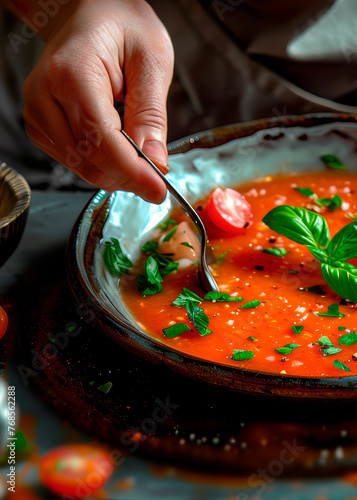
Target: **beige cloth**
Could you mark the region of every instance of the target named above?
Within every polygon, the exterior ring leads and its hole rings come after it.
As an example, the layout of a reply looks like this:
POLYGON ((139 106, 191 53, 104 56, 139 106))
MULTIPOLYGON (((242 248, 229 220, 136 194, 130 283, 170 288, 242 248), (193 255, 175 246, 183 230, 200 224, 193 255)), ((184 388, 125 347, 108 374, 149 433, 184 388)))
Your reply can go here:
POLYGON ((235 0, 212 0, 208 9, 203 7, 199 2, 190 0, 152 0, 151 4, 168 29, 174 45, 176 55, 174 80, 170 90, 168 105, 169 127, 169 141, 198 131, 231 123, 265 117, 307 113, 318 111, 334 111, 340 113, 356 113, 357 107, 340 103, 336 101, 357 88, 354 76, 357 65, 343 58, 339 60, 294 61, 287 53, 287 45, 295 36, 320 17, 333 4, 333 0, 290 0, 285 2, 273 0, 253 0, 242 2, 235 0))

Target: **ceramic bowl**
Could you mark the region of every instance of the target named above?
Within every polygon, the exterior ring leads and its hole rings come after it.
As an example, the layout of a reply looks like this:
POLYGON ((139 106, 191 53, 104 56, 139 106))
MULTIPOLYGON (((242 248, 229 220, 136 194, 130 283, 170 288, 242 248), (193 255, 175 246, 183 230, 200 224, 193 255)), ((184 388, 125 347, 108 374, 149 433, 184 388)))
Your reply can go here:
MULTIPOLYGON (((243 392, 303 398, 342 399, 357 397, 357 376, 327 378, 293 376, 256 371, 215 363, 185 354, 167 346, 154 339, 127 313, 118 290, 118 282, 104 269, 100 239, 114 236, 119 239, 126 253, 134 260, 139 253, 140 245, 148 233, 167 216, 175 205, 174 200, 168 195, 164 203, 159 206, 149 204, 131 193, 117 192, 110 195, 101 190, 89 202, 78 219, 71 236, 68 255, 69 282, 78 301, 91 304, 95 309, 94 321, 101 333, 110 337, 114 345, 119 344, 140 356, 156 364, 162 363, 180 374, 217 386, 243 392)), ((337 156, 353 170, 357 171, 356 147, 357 133, 357 121, 354 115, 313 114, 268 119, 233 125, 203 132, 183 139, 169 145, 170 161, 170 178, 192 203, 208 195, 215 186, 234 186, 261 176, 276 173, 305 171, 324 167, 319 165, 319 156, 326 151, 337 156)))
POLYGON ((0 266, 3 265, 15 250, 22 236, 26 222, 31 199, 31 190, 28 184, 22 175, 5 163, 0 163, 0 266))

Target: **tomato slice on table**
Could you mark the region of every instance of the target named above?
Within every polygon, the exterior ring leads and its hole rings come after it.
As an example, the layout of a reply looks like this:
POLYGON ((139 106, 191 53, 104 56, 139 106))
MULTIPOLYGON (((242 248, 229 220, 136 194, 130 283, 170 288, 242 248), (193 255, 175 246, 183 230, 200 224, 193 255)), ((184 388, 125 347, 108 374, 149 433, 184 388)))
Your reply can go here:
POLYGON ((213 224, 224 231, 236 234, 243 234, 246 232, 246 228, 252 220, 252 213, 250 205, 244 196, 237 191, 229 188, 224 189, 224 190, 218 187, 211 194, 207 206, 207 213, 213 224))
POLYGON ((8 317, 4 309, 0 306, 0 339, 3 337, 7 329, 8 323, 8 317))
POLYGON ((40 467, 40 482, 56 495, 61 496, 67 496, 77 499, 87 498, 106 483, 112 474, 114 469, 110 453, 106 448, 89 443, 84 443, 80 444, 71 444, 63 445, 48 452, 41 462, 40 467))

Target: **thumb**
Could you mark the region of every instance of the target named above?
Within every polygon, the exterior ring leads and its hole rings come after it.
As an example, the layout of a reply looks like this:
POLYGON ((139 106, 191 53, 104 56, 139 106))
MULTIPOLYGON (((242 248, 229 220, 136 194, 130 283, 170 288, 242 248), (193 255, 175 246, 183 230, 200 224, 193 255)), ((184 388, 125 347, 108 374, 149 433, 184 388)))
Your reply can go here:
POLYGON ((171 44, 168 38, 160 39, 160 44, 150 45, 150 51, 141 50, 130 55, 126 65, 126 94, 124 104, 124 128, 148 157, 164 170, 167 163, 167 149, 166 145, 167 131, 167 120, 166 103, 168 91, 171 82, 173 69, 173 53, 171 44))

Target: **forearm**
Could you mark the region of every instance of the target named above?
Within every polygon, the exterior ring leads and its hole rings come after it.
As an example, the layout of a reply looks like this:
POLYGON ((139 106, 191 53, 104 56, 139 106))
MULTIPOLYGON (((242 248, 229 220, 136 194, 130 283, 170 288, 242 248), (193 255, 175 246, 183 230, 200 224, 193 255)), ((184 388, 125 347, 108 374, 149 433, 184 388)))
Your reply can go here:
POLYGON ((29 27, 46 41, 49 37, 64 20, 77 8, 79 4, 84 2, 81 0, 0 0, 0 4, 7 10, 29 27))

